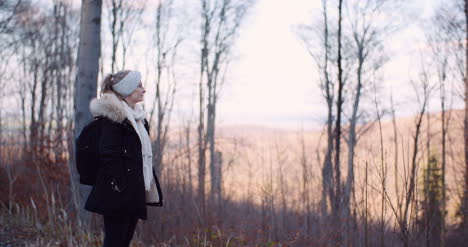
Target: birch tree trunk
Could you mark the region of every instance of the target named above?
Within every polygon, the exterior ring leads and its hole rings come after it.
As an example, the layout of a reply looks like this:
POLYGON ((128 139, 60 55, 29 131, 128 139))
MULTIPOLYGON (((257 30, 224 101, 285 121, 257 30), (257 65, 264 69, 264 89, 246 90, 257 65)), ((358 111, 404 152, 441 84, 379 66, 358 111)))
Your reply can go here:
MULTIPOLYGON (((78 70, 75 85, 75 96, 74 101, 75 115, 74 142, 83 128, 92 118, 89 108, 89 103, 92 98, 97 96, 97 83, 99 68, 100 46, 101 11, 102 7, 102 0, 83 0, 81 10, 80 37, 77 61, 78 70)), ((75 163, 75 145, 73 145, 73 149, 70 155, 70 166, 71 189, 74 205, 79 217, 79 224, 86 227, 89 222, 89 214, 84 211, 84 203, 86 198, 90 191, 90 187, 79 184, 75 163)))

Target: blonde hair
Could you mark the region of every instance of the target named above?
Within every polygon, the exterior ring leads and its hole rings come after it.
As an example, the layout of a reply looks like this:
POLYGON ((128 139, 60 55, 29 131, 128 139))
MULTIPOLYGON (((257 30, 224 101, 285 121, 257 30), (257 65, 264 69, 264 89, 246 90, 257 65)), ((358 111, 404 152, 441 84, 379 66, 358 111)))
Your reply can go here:
POLYGON ((123 100, 125 98, 111 87, 116 84, 124 78, 130 71, 131 70, 124 70, 122 71, 117 72, 114 74, 111 73, 106 75, 101 84, 100 96, 101 96, 106 93, 112 93, 116 95, 119 99, 123 100))

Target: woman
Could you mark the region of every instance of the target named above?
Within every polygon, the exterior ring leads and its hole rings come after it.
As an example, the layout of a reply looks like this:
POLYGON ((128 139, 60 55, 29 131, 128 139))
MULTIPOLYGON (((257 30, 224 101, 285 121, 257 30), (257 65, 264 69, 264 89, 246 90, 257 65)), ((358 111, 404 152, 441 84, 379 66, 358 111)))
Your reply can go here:
POLYGON ((104 247, 113 246, 111 247, 129 246, 138 220, 147 218, 146 205, 162 206, 163 200, 158 180, 154 172, 152 164, 152 153, 148 123, 145 118, 145 113, 137 103, 143 101, 145 91, 141 82, 141 74, 136 71, 122 71, 115 74, 107 75, 102 84, 100 98, 93 99, 90 103, 90 111, 94 117, 99 117, 101 124, 101 136, 97 140, 99 142, 100 167, 96 182, 85 204, 85 209, 103 215, 105 236, 104 241, 104 247))

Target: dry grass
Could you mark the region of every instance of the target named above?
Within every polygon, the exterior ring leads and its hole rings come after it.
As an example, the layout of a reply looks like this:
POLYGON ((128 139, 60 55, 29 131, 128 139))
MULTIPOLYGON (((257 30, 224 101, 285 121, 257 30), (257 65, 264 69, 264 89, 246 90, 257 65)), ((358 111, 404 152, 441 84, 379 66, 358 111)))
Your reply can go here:
POLYGON ((0 236, 0 246, 52 246, 101 246, 101 242, 99 236, 86 232, 81 231, 72 218, 69 218, 65 210, 60 209, 53 213, 59 214, 54 216, 54 221, 49 220, 41 221, 37 209, 32 202, 32 206, 22 206, 15 203, 13 208, 9 209, 3 205, 0 210, 0 226, 2 234, 0 236))
MULTIPOLYGON (((325 144, 324 136, 319 132, 307 132, 233 126, 218 129, 218 147, 223 153, 223 215, 203 228, 199 225, 194 200, 197 177, 196 146, 192 142, 192 188, 188 184, 186 147, 178 141, 180 132, 175 130, 171 134, 161 178, 164 187, 167 203, 163 209, 157 209, 159 214, 138 227, 131 246, 278 246, 282 245, 299 246, 309 246, 301 243, 328 243, 333 236, 333 229, 328 229, 318 213, 318 205, 321 193, 321 170, 325 144), (310 212, 305 214, 302 186, 302 140, 304 142, 309 181, 307 188, 311 202, 310 212), (312 218, 312 227, 305 233, 303 221, 306 214, 312 218)), ((12 182, 13 196, 4 197, 0 212, 0 246, 102 246, 102 224, 98 220, 92 231, 86 232, 79 228, 74 216, 66 210, 68 200, 57 195, 66 195, 68 180, 66 165, 52 164, 46 161, 40 164, 25 160, 14 160, 18 155, 3 149, 9 165, 3 163, 0 172, 0 181, 11 181, 5 170, 16 179, 12 182)), ((361 138, 356 151, 355 188, 356 228, 356 235, 363 236, 362 221, 360 217, 365 209, 363 205, 363 187, 369 186, 369 222, 374 237, 379 233, 380 183, 379 171, 380 159, 379 133, 376 125, 361 138), (369 183, 364 184, 365 163, 369 166, 369 183)), ((414 117, 397 119, 398 137, 398 160, 394 159, 395 150, 392 121, 383 121, 383 137, 385 161, 388 170, 387 189, 391 200, 395 200, 395 180, 403 188, 403 178, 409 166, 408 160, 412 150, 411 142, 414 125, 414 117), (398 172, 393 171, 397 164, 398 172)), ((453 227, 457 222, 456 212, 459 199, 463 159, 461 112, 452 110, 452 119, 449 126, 447 159, 448 209, 448 224, 453 227)), ((420 144, 421 150, 418 157, 419 169, 423 169, 429 152, 440 156, 440 114, 430 114, 431 128, 424 124, 420 144), (432 139, 429 151, 425 145, 428 137, 432 139)), ((398 243, 390 209, 387 204, 385 216, 386 239, 398 243)), ((9 186, 2 186, 0 194, 10 195, 9 186)), ((346 167, 346 157, 341 166, 346 167)), ((196 141, 194 131, 191 140, 196 141)), ((345 148, 342 156, 347 157, 345 148)))

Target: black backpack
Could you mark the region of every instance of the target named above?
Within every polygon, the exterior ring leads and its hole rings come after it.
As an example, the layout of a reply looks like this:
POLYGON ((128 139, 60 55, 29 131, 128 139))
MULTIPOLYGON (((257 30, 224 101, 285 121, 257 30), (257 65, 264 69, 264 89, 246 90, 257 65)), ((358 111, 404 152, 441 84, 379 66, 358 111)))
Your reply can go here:
POLYGON ((101 127, 102 117, 98 116, 84 127, 78 137, 76 141, 75 152, 76 166, 79 176, 79 180, 81 184, 89 185, 93 186, 95 184, 99 169, 100 164, 99 149, 99 140, 101 133, 101 127))

